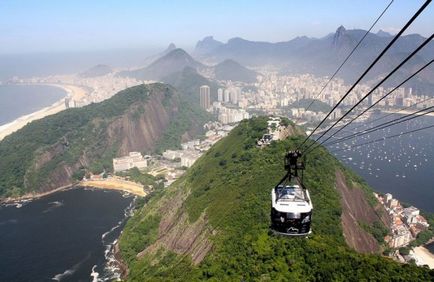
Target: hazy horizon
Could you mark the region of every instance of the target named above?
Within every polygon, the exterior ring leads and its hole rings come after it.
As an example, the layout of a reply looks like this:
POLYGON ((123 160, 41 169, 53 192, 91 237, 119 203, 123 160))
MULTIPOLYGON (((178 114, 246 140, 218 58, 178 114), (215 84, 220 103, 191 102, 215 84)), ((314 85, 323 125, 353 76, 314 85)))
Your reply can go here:
MULTIPOLYGON (((2 34, 0 41, 0 55, 27 54, 55 52, 59 53, 149 49, 156 50, 164 48, 173 43, 178 47, 191 51, 198 40, 211 35, 217 40, 224 42, 231 38, 238 37, 253 41, 263 41, 276 42, 287 41, 299 36, 319 38, 335 31, 338 26, 342 25, 349 29, 368 29, 370 25, 390 1, 351 1, 339 0, 331 4, 319 1, 315 3, 295 3, 283 1, 275 1, 264 3, 251 3, 247 1, 234 1, 230 2, 218 1, 203 2, 194 0, 175 4, 165 1, 154 3, 144 3, 137 1, 118 2, 96 1, 89 2, 81 1, 68 2, 50 1, 5 1, 0 3, 0 30, 2 34)), ((404 24, 420 6, 424 1, 412 1, 396 0, 372 31, 382 30, 393 33, 400 29, 404 24)), ((434 13, 433 8, 428 8, 408 30, 406 34, 417 33, 425 37, 429 36, 429 27, 433 25, 434 13)))

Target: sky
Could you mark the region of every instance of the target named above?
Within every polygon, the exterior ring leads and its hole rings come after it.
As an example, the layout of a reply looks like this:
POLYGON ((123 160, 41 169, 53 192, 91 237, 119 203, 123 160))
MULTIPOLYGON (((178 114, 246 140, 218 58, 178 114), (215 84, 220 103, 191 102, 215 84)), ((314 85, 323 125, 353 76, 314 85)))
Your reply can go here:
MULTIPOLYGON (((168 1, 162 0, 148 1, 76 0, 72 1, 54 0, 0 0, 0 54, 43 52, 81 51, 134 48, 151 48, 164 47, 173 42, 179 47, 189 49, 193 48, 197 41, 208 35, 213 35, 215 39, 225 42, 232 37, 241 37, 249 40, 277 42, 289 40, 297 36, 321 37, 335 31, 341 24, 348 29, 356 28, 367 29, 391 0, 313 0, 309 1, 271 0, 266 1, 248 0, 188 0, 168 1)), ((424 1, 418 0, 394 0, 393 4, 374 30, 382 29, 393 33, 399 30, 424 1)), ((430 4, 423 14, 416 21, 407 33, 419 33, 427 37, 432 33, 434 25, 434 4, 430 4)))

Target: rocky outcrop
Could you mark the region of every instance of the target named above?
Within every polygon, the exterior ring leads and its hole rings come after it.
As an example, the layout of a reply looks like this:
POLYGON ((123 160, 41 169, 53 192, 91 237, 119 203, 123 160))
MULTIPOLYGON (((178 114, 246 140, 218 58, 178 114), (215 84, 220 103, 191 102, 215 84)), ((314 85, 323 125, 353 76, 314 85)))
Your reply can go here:
POLYGON ((346 33, 346 30, 344 26, 340 25, 342 26, 339 26, 335 33, 333 37, 332 45, 335 47, 339 47, 341 45, 342 39, 343 41, 346 33))
POLYGON ((341 197, 342 213, 341 219, 345 240, 348 245, 355 250, 362 253, 377 253, 379 250, 379 245, 375 238, 372 235, 362 228, 361 224, 365 224, 372 225, 374 222, 382 220, 378 216, 375 210, 368 202, 364 193, 364 191, 355 187, 350 188, 344 175, 341 171, 336 171, 336 187, 341 197))
POLYGON ((110 123, 107 129, 108 140, 110 140, 110 144, 113 144, 116 140, 120 145, 117 154, 120 156, 125 155, 132 151, 150 151, 154 149, 156 143, 162 136, 166 128, 168 127, 174 116, 178 111, 178 102, 176 98, 172 100, 165 106, 163 100, 165 99, 164 95, 152 95, 145 104, 140 103, 131 107, 127 113, 110 123))
POLYGON ((198 41, 195 47, 194 54, 197 56, 203 56, 208 54, 212 52, 219 47, 223 45, 223 43, 214 39, 213 36, 207 36, 202 40, 198 41))
POLYGON ((164 200, 158 213, 165 214, 159 225, 158 238, 155 242, 137 255, 138 259, 142 257, 146 254, 156 254, 160 249, 169 250, 181 255, 185 255, 190 256, 193 263, 197 265, 203 260, 212 247, 212 243, 209 238, 213 232, 210 228, 205 212, 194 222, 190 222, 187 214, 183 207, 184 202, 188 195, 182 188, 171 197, 164 200))

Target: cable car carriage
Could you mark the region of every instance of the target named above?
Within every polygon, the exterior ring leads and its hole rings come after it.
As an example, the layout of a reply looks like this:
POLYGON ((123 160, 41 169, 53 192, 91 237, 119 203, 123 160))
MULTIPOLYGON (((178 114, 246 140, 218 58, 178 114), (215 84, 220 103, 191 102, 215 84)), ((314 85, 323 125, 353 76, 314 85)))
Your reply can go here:
POLYGON ((304 162, 298 162, 298 158, 302 156, 299 151, 290 151, 285 158, 285 169, 287 170, 287 174, 282 179, 271 191, 271 198, 272 202, 271 207, 271 228, 274 233, 289 236, 305 236, 311 233, 311 228, 312 212, 313 208, 308 189, 305 189, 298 177, 298 170, 304 171, 304 162), (299 185, 291 183, 292 178, 299 181, 299 185))

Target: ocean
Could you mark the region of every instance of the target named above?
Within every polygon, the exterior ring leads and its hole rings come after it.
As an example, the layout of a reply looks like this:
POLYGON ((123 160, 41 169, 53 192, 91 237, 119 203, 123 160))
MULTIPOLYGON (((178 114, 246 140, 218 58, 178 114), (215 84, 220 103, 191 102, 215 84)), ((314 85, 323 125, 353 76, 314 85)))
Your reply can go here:
POLYGON ((0 206, 0 281, 105 281, 116 278, 111 264, 106 262, 113 260, 112 248, 114 242, 118 237, 133 207, 133 197, 124 195, 116 191, 79 189, 64 190, 24 204, 20 209, 15 206, 0 206))
POLYGON ((58 87, 38 85, 0 85, 0 126, 13 121, 21 116, 29 114, 51 105, 63 98, 67 95, 66 91, 58 87))
MULTIPOLYGON (((426 212, 434 213, 434 132, 433 128, 356 148, 344 150, 345 145, 356 145, 387 136, 393 135, 434 124, 434 117, 424 116, 385 129, 362 136, 357 139, 347 141, 342 144, 328 147, 335 156, 361 176, 374 190, 383 193, 390 193, 401 202, 412 205, 426 212)), ((394 119, 400 116, 396 115, 369 124, 369 121, 377 118, 382 114, 377 114, 366 122, 348 126, 340 136, 345 136, 355 131, 360 131, 365 126, 369 128, 386 121, 390 118, 394 119)))

